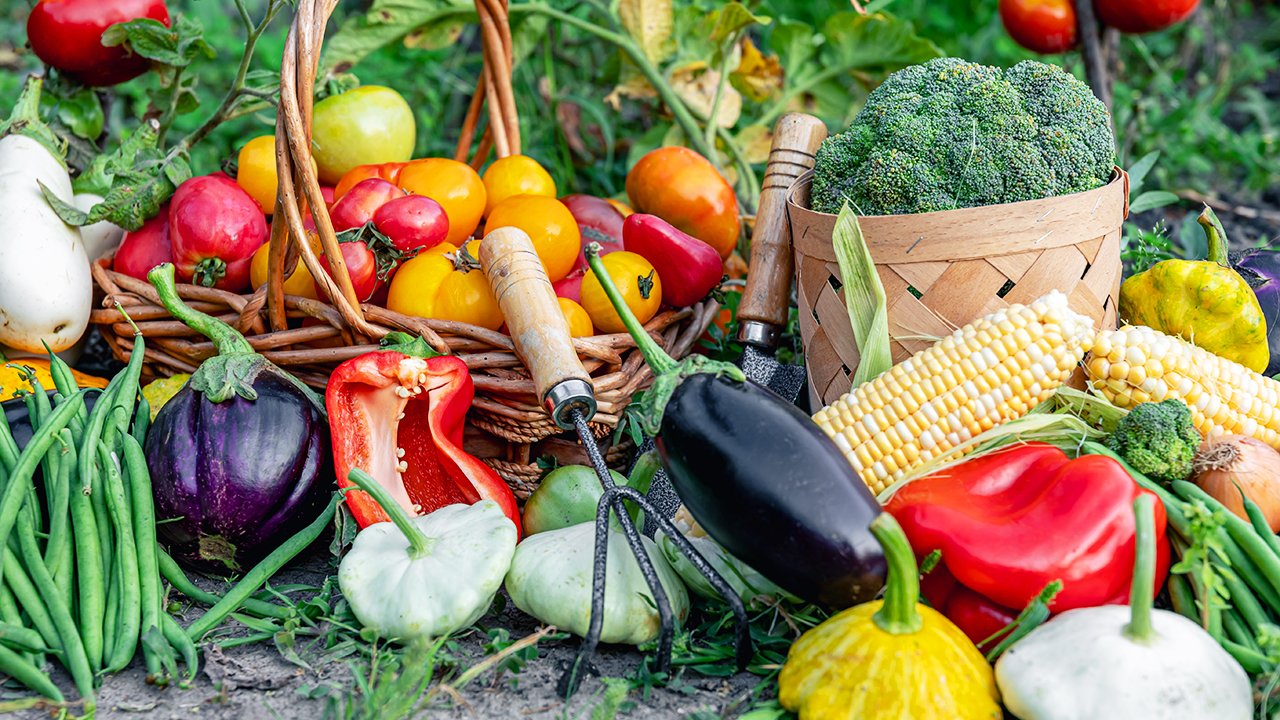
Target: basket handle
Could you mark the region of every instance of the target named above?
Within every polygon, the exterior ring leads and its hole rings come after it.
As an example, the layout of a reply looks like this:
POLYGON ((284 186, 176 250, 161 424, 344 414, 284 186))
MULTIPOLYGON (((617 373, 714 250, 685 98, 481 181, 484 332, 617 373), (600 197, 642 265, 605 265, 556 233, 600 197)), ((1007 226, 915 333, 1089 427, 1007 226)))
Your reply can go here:
POLYGON ((481 243, 479 251, 480 262, 503 314, 518 357, 529 369, 540 402, 546 403, 553 389, 568 380, 581 381, 590 393, 591 379, 581 363, 571 340, 568 325, 542 263, 528 235, 517 227, 501 227, 490 232, 481 243))
POLYGON ((738 312, 740 340, 772 347, 776 344, 780 331, 786 327, 791 281, 794 274, 794 260, 790 245, 790 234, 787 230, 786 192, 797 177, 813 167, 817 150, 828 134, 825 124, 817 118, 803 113, 788 113, 777 120, 752 237, 750 264, 743 296, 738 312))

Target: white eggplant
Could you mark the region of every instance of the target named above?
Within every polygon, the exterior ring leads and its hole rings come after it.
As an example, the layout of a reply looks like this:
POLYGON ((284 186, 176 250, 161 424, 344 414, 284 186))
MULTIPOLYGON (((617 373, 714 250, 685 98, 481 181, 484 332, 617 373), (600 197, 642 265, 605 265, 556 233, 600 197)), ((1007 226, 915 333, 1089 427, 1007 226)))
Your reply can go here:
POLYGON ((56 141, 38 117, 40 78, 30 77, 18 101, 0 143, 0 343, 38 354, 46 343, 55 353, 73 346, 86 329, 90 311, 92 286, 88 260, 80 230, 65 223, 42 196, 39 182, 61 197, 72 196, 71 182, 62 159, 55 153, 56 141))
MULTIPOLYGON (((84 243, 87 257, 90 262, 96 260, 109 250, 116 248, 121 242, 125 232, 123 228, 107 220, 103 220, 80 228, 80 232, 84 243)), ((96 205, 104 201, 101 196, 91 193, 79 193, 74 196, 73 205, 83 212, 87 213, 96 205)))
POLYGON ((1006 709, 1022 720, 1091 720, 1099 718, 1158 720, 1248 720, 1253 717, 1253 686, 1242 667, 1205 630, 1181 615, 1151 608, 1155 561, 1154 498, 1147 493, 1137 500, 1137 552, 1130 607, 1112 605, 1070 610, 1037 628, 1004 652, 995 665, 995 678, 1006 709))

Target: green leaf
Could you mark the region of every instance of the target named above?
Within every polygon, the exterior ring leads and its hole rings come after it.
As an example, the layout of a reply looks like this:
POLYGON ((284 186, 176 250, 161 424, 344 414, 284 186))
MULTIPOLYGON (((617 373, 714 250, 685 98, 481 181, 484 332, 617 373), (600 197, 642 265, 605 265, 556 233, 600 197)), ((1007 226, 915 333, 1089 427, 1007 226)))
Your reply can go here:
POLYGON ((416 34, 406 43, 413 47, 429 47, 450 36, 458 23, 477 22, 474 4, 465 0, 375 0, 366 15, 349 18, 325 44, 321 65, 325 73, 346 73, 356 64, 375 51, 422 29, 421 35, 416 34))
POLYGON ((185 115, 195 111, 200 106, 200 98, 195 89, 200 78, 196 75, 191 74, 182 76, 176 84, 171 83, 166 87, 160 87, 148 91, 148 95, 155 106, 159 108, 168 108, 172 97, 175 92, 179 94, 176 110, 176 115, 185 115))
POLYGON ((127 44, 133 52, 156 62, 173 67, 184 67, 201 54, 210 59, 216 58, 216 52, 203 38, 203 26, 199 19, 180 14, 174 18, 171 28, 152 18, 142 18, 112 25, 102 34, 102 45, 110 47, 127 44))
POLYGON ((1132 165, 1128 171, 1130 187, 1130 198, 1136 197, 1144 182, 1146 177, 1157 161, 1160 155, 1160 151, 1156 150, 1144 156, 1132 165))
POLYGON ((170 198, 179 183, 192 175, 186 155, 175 152, 165 155, 155 148, 158 124, 153 120, 142 125, 121 147, 104 161, 96 161, 86 173, 87 179, 77 187, 99 189, 102 184, 110 184, 103 200, 86 214, 68 208, 67 203, 42 187, 44 195, 62 219, 69 224, 80 225, 108 220, 130 231, 137 230, 148 219, 156 215, 161 205, 170 198))
POLYGON ((1131 200, 1129 209, 1131 213, 1138 213, 1172 204, 1177 202, 1181 199, 1176 195, 1166 191, 1148 191, 1131 200))
POLYGON ((711 35, 712 42, 719 44, 734 36, 744 28, 757 24, 766 25, 772 22, 772 18, 754 15, 741 4, 737 2, 730 2, 724 6, 720 12, 715 28, 711 35))
POLYGON ((770 34, 768 46, 779 58, 788 82, 792 84, 804 74, 812 74, 816 69, 810 64, 817 51, 819 36, 809 24, 787 20, 780 20, 770 34))
POLYGON ((513 52, 513 67, 518 66, 532 51, 540 46, 547 31, 551 19, 546 16, 534 13, 526 13, 512 21, 511 25, 513 52))
POLYGON ((854 388, 874 378, 892 366, 887 318, 887 299, 857 218, 846 203, 838 215, 832 238, 843 282, 842 287, 860 357, 853 379, 854 388))
POLYGON ((942 51, 930 41, 916 35, 912 24, 887 14, 862 15, 854 12, 839 12, 829 17, 822 30, 825 40, 821 54, 824 68, 840 67, 846 71, 856 69, 875 69, 890 71, 943 56, 942 51))
POLYGON ((672 34, 674 26, 674 18, 671 0, 619 0, 618 13, 625 29, 636 42, 648 60, 656 65, 671 55, 675 50, 672 34))
MULTIPOLYGON (((79 86, 68 88, 60 82, 55 92, 45 92, 41 98, 41 105, 49 108, 60 123, 70 129, 76 136, 94 141, 101 133, 104 125, 104 114, 97 94, 90 88, 79 86), (66 94, 57 94, 57 90, 66 94)), ((41 113, 48 117, 43 106, 41 113)))

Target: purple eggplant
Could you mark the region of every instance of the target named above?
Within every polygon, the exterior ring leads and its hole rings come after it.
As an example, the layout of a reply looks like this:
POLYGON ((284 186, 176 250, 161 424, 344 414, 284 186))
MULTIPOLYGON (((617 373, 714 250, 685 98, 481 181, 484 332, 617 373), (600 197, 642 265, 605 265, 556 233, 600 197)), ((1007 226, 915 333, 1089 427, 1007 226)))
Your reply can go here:
MULTIPOLYGON (((1253 291, 1258 301, 1266 321, 1270 360, 1263 374, 1270 378, 1280 372, 1280 252, 1264 248, 1252 248, 1241 253, 1230 253, 1227 258, 1230 265, 1246 282, 1253 291)), ((1211 240, 1215 234, 1222 240, 1223 246, 1227 245, 1227 238, 1224 227, 1211 208, 1206 205, 1197 220, 1211 240)))
POLYGON ((226 324, 186 306, 175 291, 173 266, 165 263, 147 275, 170 314, 211 339, 219 354, 206 360, 187 383, 159 412, 147 436, 146 453, 152 476, 157 520, 159 536, 174 557, 201 571, 219 575, 237 574, 258 562, 321 513, 334 485, 329 452, 329 433, 323 402, 307 387, 254 351, 241 334, 226 324))

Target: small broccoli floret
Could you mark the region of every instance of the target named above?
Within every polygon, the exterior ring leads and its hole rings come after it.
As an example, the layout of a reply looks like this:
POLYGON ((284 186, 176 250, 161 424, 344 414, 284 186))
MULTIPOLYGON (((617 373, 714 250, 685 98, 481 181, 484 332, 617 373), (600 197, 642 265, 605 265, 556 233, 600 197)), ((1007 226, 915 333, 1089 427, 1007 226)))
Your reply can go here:
POLYGON ((836 213, 846 201, 860 214, 875 215, 926 212, 1021 201, 1093 189, 1111 180, 1115 148, 1108 111, 1086 85, 1059 68, 1027 60, 1006 71, 954 58, 941 58, 896 72, 872 92, 848 131, 825 141, 817 154, 810 206, 818 212, 836 213))
POLYGON ((1159 482, 1167 484, 1185 478, 1191 473, 1194 456, 1203 439, 1193 424, 1190 409, 1181 400, 1167 399, 1161 402, 1148 402, 1137 405, 1119 422, 1115 431, 1106 441, 1106 445, 1123 458, 1136 470, 1159 482))

